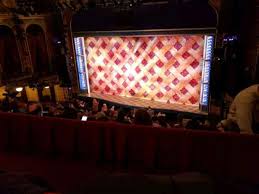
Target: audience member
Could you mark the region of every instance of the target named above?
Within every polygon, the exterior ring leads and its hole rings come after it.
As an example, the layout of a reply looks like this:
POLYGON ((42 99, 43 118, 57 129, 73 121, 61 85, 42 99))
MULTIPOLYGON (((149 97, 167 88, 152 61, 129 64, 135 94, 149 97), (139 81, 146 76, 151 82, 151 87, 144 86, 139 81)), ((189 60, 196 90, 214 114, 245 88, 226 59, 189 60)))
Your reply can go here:
POLYGON ((191 129, 196 130, 201 129, 200 120, 199 122, 198 118, 194 117, 189 121, 188 120, 186 127, 184 128, 189 129, 191 129))
POLYGON ((66 103, 65 103, 64 107, 64 111, 62 116, 63 118, 76 119, 77 117, 77 110, 76 112, 75 108, 72 103, 68 102, 66 103))
POLYGON ((109 120, 105 113, 103 112, 98 112, 96 115, 96 120, 101 121, 105 121, 109 120))
MULTIPOLYGON (((140 125, 147 125, 156 127, 160 127, 169 128, 171 127, 166 118, 166 114, 159 112, 156 116, 154 111, 150 107, 147 109, 137 109, 111 106, 110 110, 106 103, 102 103, 101 109, 99 112, 99 102, 95 99, 89 100, 90 98, 84 100, 76 98, 73 99, 69 102, 57 103, 45 102, 41 105, 40 103, 36 102, 30 102, 26 105, 23 101, 18 101, 16 104, 16 108, 10 103, 14 101, 8 94, 4 100, 1 107, 3 111, 11 111, 15 110, 14 112, 26 113, 35 115, 44 116, 62 117, 69 119, 80 119, 81 121, 82 116, 87 116, 89 121, 90 120, 104 121, 109 120, 116 120, 117 122, 130 124, 132 123, 140 125), (43 115, 43 111, 45 114, 43 115)), ((175 123, 173 127, 178 127, 182 128, 185 127, 189 129, 202 129, 211 130, 211 122, 209 117, 203 124, 195 117, 192 119, 186 119, 182 113, 177 114, 177 121, 171 120, 172 123, 175 123), (186 122, 182 122, 185 120, 186 122), (182 124, 186 123, 186 125, 182 124)), ((225 131, 232 131, 231 127, 232 129, 237 127, 232 124, 225 126, 225 131)), ((214 128, 217 129, 216 125, 214 128)))
POLYGON ((154 117, 154 110, 151 110, 153 109, 149 106, 147 110, 147 111, 151 118, 154 117))
POLYGON ((238 93, 231 105, 229 111, 229 113, 227 119, 233 121, 231 122, 236 122, 240 130, 240 133, 253 134, 253 128, 252 130, 253 120, 253 113, 255 109, 256 103, 258 103, 259 97, 259 84, 257 84, 249 87, 245 89, 238 93))
POLYGON ((132 123, 132 122, 129 116, 130 112, 130 110, 126 108, 121 108, 120 110, 119 108, 117 119, 118 122, 123 123, 129 124, 132 123))
POLYGON ((158 114, 152 118, 153 122, 153 126, 155 127, 159 127, 170 128, 171 126, 167 123, 166 119, 166 115, 160 112, 158 114))
POLYGON ((135 113, 135 115, 134 124, 143 125, 152 125, 152 120, 148 112, 146 111, 148 110, 142 109, 138 109, 135 113))
POLYGON ((92 114, 94 114, 98 113, 99 107, 99 102, 95 99, 93 99, 92 106, 92 114))
POLYGON ((40 116, 42 116, 42 108, 41 104, 40 104, 37 102, 29 102, 27 106, 27 113, 30 114, 40 116))
POLYGON ((177 115, 177 120, 175 124, 174 123, 174 127, 178 127, 179 128, 183 127, 183 123, 184 115, 185 114, 179 113, 177 115))
POLYGON ((22 113, 27 113, 27 104, 26 103, 22 101, 18 101, 17 106, 18 107, 17 112, 22 113))
POLYGON ((224 120, 222 120, 217 126, 217 130, 218 130, 222 132, 226 132, 224 131, 231 132, 240 132, 240 130, 236 122, 232 120, 228 119, 224 120))

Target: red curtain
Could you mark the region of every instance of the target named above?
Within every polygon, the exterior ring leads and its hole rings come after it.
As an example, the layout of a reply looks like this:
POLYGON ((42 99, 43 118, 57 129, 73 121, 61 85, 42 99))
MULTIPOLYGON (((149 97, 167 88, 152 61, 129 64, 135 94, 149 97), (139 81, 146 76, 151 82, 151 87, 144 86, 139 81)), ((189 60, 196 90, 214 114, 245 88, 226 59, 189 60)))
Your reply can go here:
POLYGON ((22 70, 20 58, 18 50, 17 43, 15 39, 15 37, 13 33, 10 28, 4 27, 0 27, 2 32, 0 34, 0 51, 1 53, 0 58, 0 62, 2 70, 3 71, 5 76, 16 75, 20 73, 21 73, 22 70))
POLYGON ((49 67, 48 58, 47 49, 44 32, 43 31, 39 26, 33 25, 27 30, 28 40, 31 56, 32 62, 34 69, 35 72, 44 73, 50 72, 49 71, 49 67))

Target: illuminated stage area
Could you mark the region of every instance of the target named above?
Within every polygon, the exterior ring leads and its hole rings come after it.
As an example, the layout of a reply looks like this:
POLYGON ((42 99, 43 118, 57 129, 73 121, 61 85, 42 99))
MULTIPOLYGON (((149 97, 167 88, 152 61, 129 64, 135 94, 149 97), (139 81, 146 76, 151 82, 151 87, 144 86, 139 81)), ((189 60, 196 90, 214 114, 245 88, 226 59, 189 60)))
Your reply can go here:
POLYGON ((81 90, 87 95, 91 97, 102 99, 121 104, 140 107, 150 107, 154 108, 196 113, 201 113, 203 108, 208 106, 208 99, 209 77, 213 43, 213 36, 203 35, 165 35, 153 36, 109 36, 81 37, 75 38, 75 44, 80 85, 81 90))
MULTIPOLYGON (((151 107, 152 109, 163 110, 172 110, 182 112, 186 112, 198 114, 204 114, 203 112, 198 109, 197 110, 197 106, 188 105, 184 105, 175 103, 164 103, 157 101, 152 101, 138 98, 134 97, 125 97, 110 95, 105 94, 91 93, 91 97, 94 98, 103 100, 111 102, 115 102, 115 103, 120 105, 124 105, 128 106, 129 105, 134 107, 151 107)), ((80 96, 84 97, 88 97, 88 94, 83 94, 80 96)))

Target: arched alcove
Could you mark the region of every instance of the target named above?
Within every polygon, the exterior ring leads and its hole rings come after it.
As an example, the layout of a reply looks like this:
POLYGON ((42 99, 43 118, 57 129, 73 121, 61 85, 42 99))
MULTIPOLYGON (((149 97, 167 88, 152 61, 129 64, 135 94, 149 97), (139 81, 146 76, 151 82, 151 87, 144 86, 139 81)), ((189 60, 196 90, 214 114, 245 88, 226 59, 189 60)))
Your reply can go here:
POLYGON ((22 68, 18 49, 16 40, 13 32, 12 29, 6 26, 2 25, 0 25, 0 65, 2 74, 2 78, 5 79, 10 78, 16 75, 18 75, 22 72, 22 68))
POLYGON ((50 71, 50 67, 49 63, 48 58, 47 48, 45 35, 43 30, 39 25, 33 24, 29 26, 28 27, 26 30, 31 56, 34 72, 42 74, 45 74, 49 72, 50 71))

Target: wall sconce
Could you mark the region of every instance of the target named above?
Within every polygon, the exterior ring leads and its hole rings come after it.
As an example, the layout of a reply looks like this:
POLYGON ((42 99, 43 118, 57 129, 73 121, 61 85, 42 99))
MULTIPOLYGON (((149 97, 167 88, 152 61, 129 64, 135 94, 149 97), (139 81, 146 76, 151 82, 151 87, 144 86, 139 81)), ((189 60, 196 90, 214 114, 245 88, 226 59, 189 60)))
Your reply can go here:
POLYGON ((23 91, 23 87, 17 87, 16 90, 18 92, 22 92, 23 91))

